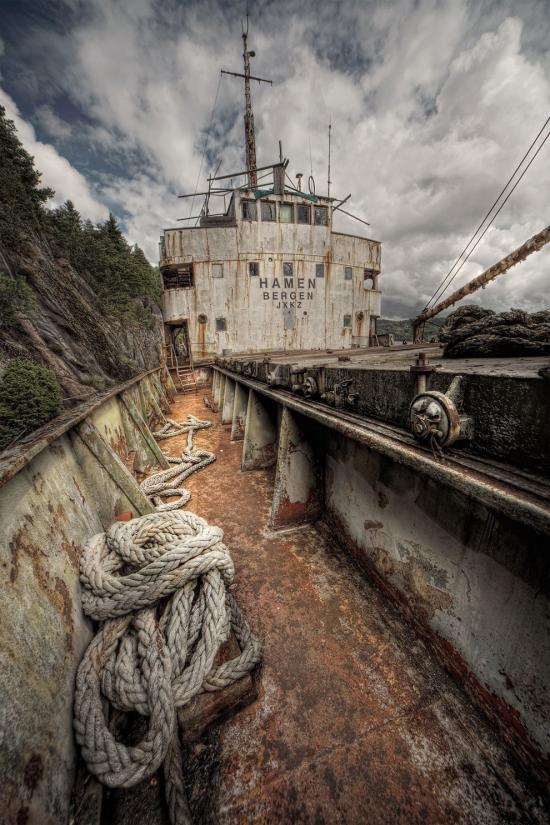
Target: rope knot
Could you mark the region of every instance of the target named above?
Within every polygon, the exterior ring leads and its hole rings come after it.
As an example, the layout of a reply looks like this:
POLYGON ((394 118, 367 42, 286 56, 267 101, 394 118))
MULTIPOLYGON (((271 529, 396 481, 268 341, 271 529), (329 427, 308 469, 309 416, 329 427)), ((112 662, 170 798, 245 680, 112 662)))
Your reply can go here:
POLYGON ((128 522, 119 522, 88 540, 81 561, 82 604, 87 615, 103 623, 84 655, 77 674, 74 713, 75 733, 90 771, 111 787, 129 787, 152 775, 163 763, 167 796, 173 824, 189 822, 183 789, 181 758, 175 712, 200 692, 223 689, 250 671, 261 660, 261 646, 253 636, 228 587, 233 582, 234 566, 223 540, 223 531, 188 511, 156 512, 128 522), (138 744, 130 747, 115 739, 104 718, 103 696, 122 711, 135 711, 149 718, 147 732, 138 744), (220 665, 214 665, 218 651, 233 630, 242 651, 239 656, 220 665))

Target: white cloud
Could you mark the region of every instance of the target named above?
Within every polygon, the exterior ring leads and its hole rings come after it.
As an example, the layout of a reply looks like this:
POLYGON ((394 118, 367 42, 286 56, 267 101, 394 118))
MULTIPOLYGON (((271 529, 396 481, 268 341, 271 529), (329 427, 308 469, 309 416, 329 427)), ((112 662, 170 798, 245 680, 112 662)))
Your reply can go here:
POLYGON ((20 139, 24 147, 35 159, 37 169, 41 172, 43 184, 55 190, 55 195, 49 205, 59 205, 69 199, 73 201, 76 207, 84 217, 96 221, 103 219, 108 216, 108 210, 93 194, 89 185, 84 176, 69 163, 66 158, 62 157, 52 145, 43 143, 37 140, 33 127, 19 115, 16 103, 0 88, 0 105, 4 106, 8 118, 14 121, 20 139))
MULTIPOLYGON (((279 137, 291 162, 289 172, 309 173, 310 154, 318 192, 325 190, 328 119, 333 120, 332 195, 354 194, 349 208, 372 223, 366 233, 383 241, 383 313, 409 315, 431 296, 550 111, 550 60, 543 50, 548 24, 545 4, 536 0, 475 4, 467 1, 407 0, 388 4, 349 0, 336 4, 297 0, 253 6, 250 46, 257 51, 252 70, 275 81, 273 87, 253 87, 259 164, 277 158, 279 137)), ((221 68, 240 70, 240 20, 235 11, 215 0, 198 3, 146 0, 88 0, 84 20, 63 38, 66 70, 56 73, 65 93, 96 122, 87 132, 90 143, 103 150, 127 153, 129 171, 136 152, 146 160, 141 172, 104 181, 102 194, 125 214, 129 239, 140 243, 152 260, 156 260, 159 230, 187 212, 190 203, 175 200, 177 192, 194 191, 201 160, 201 151, 221 68)), ((454 284, 458 285, 523 242, 546 223, 550 183, 543 171, 548 162, 548 144, 454 284)), ((516 304, 532 310, 548 303, 548 255, 543 251, 474 298, 499 310, 516 304)), ((225 172, 241 167, 243 152, 242 81, 223 77, 209 146, 213 156, 223 156, 225 172)), ((361 234, 366 227, 339 216, 340 229, 361 234)))
POLYGON ((61 119, 50 106, 44 104, 36 109, 34 113, 34 117, 50 137, 62 141, 68 138, 72 135, 73 131, 72 127, 66 122, 61 119))

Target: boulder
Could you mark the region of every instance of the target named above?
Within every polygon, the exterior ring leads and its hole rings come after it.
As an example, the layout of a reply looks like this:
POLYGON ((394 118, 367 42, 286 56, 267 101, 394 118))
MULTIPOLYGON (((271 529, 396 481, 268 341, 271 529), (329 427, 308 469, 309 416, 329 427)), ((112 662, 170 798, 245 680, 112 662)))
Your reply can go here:
POLYGON ((542 356, 550 354, 550 310, 528 313, 519 309, 498 313, 471 304, 463 306, 447 317, 440 331, 440 340, 444 345, 444 357, 487 357, 542 356))

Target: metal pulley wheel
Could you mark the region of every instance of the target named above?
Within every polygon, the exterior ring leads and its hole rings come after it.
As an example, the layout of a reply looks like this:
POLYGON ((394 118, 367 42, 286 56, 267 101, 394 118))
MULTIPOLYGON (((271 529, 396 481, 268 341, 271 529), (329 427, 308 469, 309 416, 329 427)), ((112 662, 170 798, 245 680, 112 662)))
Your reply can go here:
POLYGON ((318 395, 318 389, 317 382, 313 376, 306 376, 304 380, 302 389, 303 395, 307 398, 312 398, 318 395))
POLYGON ((434 438, 439 447, 449 447, 458 439, 461 429, 460 415, 453 401, 443 393, 436 391, 426 391, 416 396, 412 401, 409 412, 409 420, 412 433, 420 441, 429 441, 434 438))

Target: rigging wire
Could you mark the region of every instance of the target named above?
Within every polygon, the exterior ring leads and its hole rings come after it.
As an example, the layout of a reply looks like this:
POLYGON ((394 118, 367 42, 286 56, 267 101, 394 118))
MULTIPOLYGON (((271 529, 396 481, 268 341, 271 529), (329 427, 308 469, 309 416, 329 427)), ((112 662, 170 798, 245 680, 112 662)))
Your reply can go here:
POLYGON ((509 193, 494 214, 473 247, 469 249, 476 236, 487 220, 503 195, 546 127, 550 121, 550 115, 546 120, 496 199, 449 271, 439 286, 428 301, 423 311, 427 310, 437 299, 442 297, 480 242, 490 227, 491 223, 498 215, 544 145, 550 135, 549 131, 509 193), (456 271, 454 271, 466 252, 468 253, 456 271))
POLYGON ((215 97, 210 116, 208 128, 205 137, 199 170, 196 181, 193 197, 191 201, 189 212, 189 218, 192 214, 192 210, 194 205, 195 196, 197 192, 205 158, 208 141, 212 126, 214 114, 219 94, 221 82, 223 76, 220 72, 215 97))

